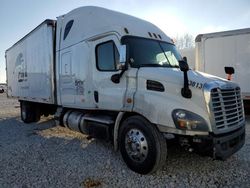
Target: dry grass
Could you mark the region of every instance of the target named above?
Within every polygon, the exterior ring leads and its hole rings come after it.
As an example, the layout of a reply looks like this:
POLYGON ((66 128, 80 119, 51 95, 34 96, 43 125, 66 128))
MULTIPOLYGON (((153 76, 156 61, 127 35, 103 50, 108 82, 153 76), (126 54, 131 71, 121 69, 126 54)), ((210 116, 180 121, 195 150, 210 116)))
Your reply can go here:
POLYGON ((93 178, 88 178, 84 180, 80 185, 84 187, 85 188, 92 188, 96 187, 101 186, 101 182, 99 180, 91 179, 93 178))

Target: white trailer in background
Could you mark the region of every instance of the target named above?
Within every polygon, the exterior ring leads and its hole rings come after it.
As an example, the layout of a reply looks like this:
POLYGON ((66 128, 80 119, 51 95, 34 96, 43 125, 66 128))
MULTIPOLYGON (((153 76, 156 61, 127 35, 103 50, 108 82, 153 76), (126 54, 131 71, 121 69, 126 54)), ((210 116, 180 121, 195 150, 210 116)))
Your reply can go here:
POLYGON ((246 100, 250 100, 250 84, 249 80, 250 74, 250 27, 245 29, 234 30, 228 31, 220 32, 204 34, 200 34, 195 38, 196 61, 195 70, 201 71, 221 77, 226 78, 224 67, 234 67, 235 73, 232 78, 232 82, 236 82, 240 85, 243 99, 246 100))

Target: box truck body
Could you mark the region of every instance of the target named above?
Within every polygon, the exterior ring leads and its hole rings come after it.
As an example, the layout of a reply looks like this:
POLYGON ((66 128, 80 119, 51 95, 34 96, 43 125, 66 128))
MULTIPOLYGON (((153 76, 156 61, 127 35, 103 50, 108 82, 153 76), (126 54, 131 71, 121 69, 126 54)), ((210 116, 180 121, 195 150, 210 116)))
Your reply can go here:
POLYGON ((197 36, 195 41, 196 45, 196 70, 197 70, 211 74, 221 77, 226 78, 224 67, 234 67, 235 73, 232 78, 233 81, 239 83, 242 92, 242 96, 244 100, 250 100, 250 86, 249 82, 250 68, 249 69, 250 61, 250 28, 245 29, 228 31, 212 33, 205 34, 201 34, 197 36))
POLYGON ((167 139, 176 138, 182 146, 219 158, 225 159, 240 149, 244 145, 245 131, 245 120, 239 86, 235 83, 210 75, 190 70, 186 62, 184 61, 170 38, 154 25, 148 22, 128 15, 97 7, 82 7, 58 17, 56 21, 46 21, 6 51, 7 80, 9 97, 17 97, 21 105, 21 119, 27 123, 39 121, 41 115, 53 114, 57 123, 73 130, 88 134, 93 137, 100 138, 111 141, 115 150, 119 149, 128 167, 141 174, 145 174, 153 172, 162 166, 165 161, 167 152, 167 139))
POLYGON ((55 22, 51 20, 47 20, 41 24, 17 43, 13 45, 11 49, 6 51, 6 60, 8 63, 7 69, 8 87, 8 95, 12 97, 16 97, 21 100, 26 100, 47 103, 53 104, 55 99, 54 98, 54 62, 54 34, 55 30, 54 26, 55 22))

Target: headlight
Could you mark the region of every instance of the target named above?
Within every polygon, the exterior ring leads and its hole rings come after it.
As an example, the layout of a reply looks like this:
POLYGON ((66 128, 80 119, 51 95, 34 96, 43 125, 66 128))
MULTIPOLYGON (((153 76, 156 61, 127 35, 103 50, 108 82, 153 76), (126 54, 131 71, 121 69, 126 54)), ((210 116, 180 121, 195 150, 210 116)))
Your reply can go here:
POLYGON ((205 120, 200 116, 192 112, 182 109, 174 109, 172 113, 172 117, 176 126, 176 128, 184 130, 202 131, 208 131, 208 126, 205 120))

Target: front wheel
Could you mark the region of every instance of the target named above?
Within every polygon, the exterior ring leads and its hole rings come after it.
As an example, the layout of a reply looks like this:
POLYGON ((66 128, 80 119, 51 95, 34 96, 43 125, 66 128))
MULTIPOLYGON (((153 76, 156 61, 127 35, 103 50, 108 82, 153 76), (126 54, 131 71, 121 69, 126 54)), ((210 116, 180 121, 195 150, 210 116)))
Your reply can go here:
POLYGON ((145 174, 152 173, 157 170, 165 163, 167 154, 167 146, 166 141, 162 134, 157 130, 157 128, 141 116, 132 116, 125 120, 122 124, 119 132, 120 144, 120 150, 123 158, 128 167, 132 170, 136 172, 141 174, 145 174))

